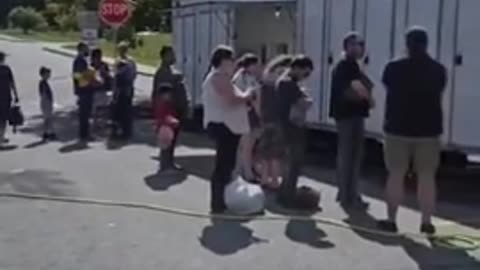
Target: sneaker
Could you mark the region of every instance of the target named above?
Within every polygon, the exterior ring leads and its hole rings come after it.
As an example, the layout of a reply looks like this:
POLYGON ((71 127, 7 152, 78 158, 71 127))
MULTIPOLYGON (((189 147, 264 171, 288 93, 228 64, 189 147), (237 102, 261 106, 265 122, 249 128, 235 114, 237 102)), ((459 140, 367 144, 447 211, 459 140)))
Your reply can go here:
POLYGON ((387 220, 380 220, 382 221, 378 221, 377 226, 380 230, 393 233, 398 233, 398 228, 395 222, 394 222, 387 220))
POLYGON ((434 235, 436 233, 436 229, 434 225, 430 223, 422 223, 420 228, 420 232, 424 234, 430 235, 434 235))
POLYGON ((52 140, 57 140, 58 138, 56 134, 55 133, 51 133, 50 135, 49 133, 49 139, 52 140))

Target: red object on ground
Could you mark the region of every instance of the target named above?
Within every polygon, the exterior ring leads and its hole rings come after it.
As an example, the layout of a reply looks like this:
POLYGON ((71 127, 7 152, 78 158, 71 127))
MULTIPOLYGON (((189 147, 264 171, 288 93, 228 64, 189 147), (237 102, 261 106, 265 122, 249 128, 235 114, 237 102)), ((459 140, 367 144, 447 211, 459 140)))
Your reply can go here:
POLYGON ((128 21, 132 14, 131 6, 128 0, 102 0, 99 4, 98 10, 101 21, 108 25, 112 27, 119 27, 123 25, 128 21))

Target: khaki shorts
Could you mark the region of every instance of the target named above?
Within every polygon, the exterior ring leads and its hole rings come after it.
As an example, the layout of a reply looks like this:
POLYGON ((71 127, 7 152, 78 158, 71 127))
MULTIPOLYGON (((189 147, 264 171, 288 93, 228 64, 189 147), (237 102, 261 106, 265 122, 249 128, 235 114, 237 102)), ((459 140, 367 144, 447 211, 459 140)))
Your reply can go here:
POLYGON ((440 162, 441 143, 439 138, 414 138, 386 135, 385 139, 384 152, 385 163, 389 173, 405 174, 413 164, 413 168, 417 173, 422 172, 433 172, 437 170, 440 162))

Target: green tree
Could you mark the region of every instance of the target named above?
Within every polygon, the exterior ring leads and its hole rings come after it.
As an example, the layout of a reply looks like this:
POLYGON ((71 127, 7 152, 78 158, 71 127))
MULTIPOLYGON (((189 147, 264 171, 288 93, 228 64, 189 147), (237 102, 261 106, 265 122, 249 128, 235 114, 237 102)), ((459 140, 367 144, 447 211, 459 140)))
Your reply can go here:
POLYGON ((8 16, 9 21, 12 27, 21 28, 25 34, 28 34, 30 30, 38 29, 46 25, 46 22, 42 15, 34 9, 30 7, 24 7, 20 6, 15 8, 11 10, 8 16))
POLYGON ((170 14, 165 12, 165 8, 166 9, 170 8, 172 1, 168 0, 136 0, 134 6, 135 7, 131 21, 137 30, 142 31, 146 29, 157 30, 163 30, 170 31, 170 14))

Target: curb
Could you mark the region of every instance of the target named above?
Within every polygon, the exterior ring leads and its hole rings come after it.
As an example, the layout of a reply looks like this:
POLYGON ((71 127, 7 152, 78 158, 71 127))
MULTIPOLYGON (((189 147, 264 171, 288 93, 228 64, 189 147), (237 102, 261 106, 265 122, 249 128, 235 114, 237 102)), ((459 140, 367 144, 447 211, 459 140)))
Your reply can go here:
POLYGON ((33 42, 35 41, 31 41, 26 39, 21 39, 10 37, 4 35, 0 35, 0 40, 3 41, 11 42, 16 43, 26 43, 33 42))
MULTIPOLYGON (((49 47, 50 46, 46 46, 42 48, 45 51, 54 54, 60 55, 65 57, 74 58, 76 55, 76 53, 72 51, 65 49, 58 48, 60 49, 49 47)), ((143 71, 141 70, 137 70, 137 73, 140 75, 148 77, 154 77, 154 73, 150 72, 143 71)), ((108 58, 107 57, 106 62, 110 65, 112 65, 113 61, 112 59, 108 58)))

